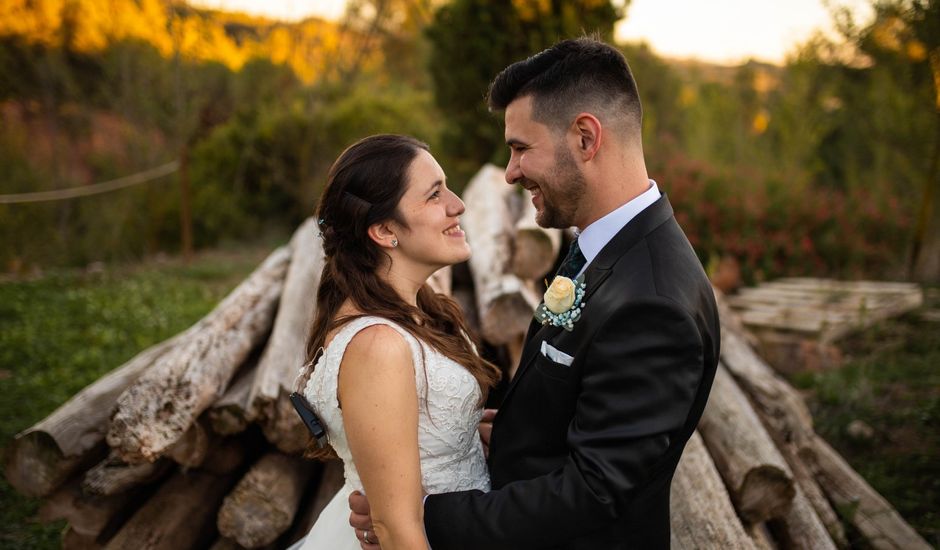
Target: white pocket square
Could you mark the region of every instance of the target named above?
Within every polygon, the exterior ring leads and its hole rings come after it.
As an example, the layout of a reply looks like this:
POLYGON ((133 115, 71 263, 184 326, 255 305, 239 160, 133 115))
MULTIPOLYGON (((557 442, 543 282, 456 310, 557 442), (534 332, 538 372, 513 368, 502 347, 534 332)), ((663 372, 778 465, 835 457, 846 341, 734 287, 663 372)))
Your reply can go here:
POLYGON ((570 366, 573 361, 573 357, 561 351, 544 341, 541 342, 541 351, 542 355, 555 362, 565 366, 570 366))

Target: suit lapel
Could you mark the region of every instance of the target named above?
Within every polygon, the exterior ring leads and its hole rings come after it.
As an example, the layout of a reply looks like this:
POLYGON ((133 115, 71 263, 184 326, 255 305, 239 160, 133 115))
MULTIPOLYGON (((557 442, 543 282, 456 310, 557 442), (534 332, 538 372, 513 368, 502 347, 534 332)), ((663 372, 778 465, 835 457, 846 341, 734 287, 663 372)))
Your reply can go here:
MULTIPOLYGON (((582 302, 589 307, 591 297, 610 275, 614 264, 629 250, 651 231, 672 217, 673 211, 664 193, 658 200, 641 212, 621 229, 604 247, 588 267, 585 273, 586 292, 582 302)), ((533 320, 529 327, 519 366, 504 396, 501 408, 507 404, 516 387, 528 368, 540 351, 541 342, 552 338, 564 329, 548 325, 543 326, 533 320)), ((589 316, 590 308, 583 313, 589 316)))

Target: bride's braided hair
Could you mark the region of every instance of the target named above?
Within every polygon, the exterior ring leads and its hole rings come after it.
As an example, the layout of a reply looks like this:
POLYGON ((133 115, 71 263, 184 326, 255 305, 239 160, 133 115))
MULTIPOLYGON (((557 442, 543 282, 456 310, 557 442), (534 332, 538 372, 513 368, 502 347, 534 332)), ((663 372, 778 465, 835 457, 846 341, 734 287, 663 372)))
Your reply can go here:
MULTIPOLYGON (((322 237, 325 262, 317 295, 315 316, 306 345, 306 363, 299 376, 298 391, 304 391, 329 332, 363 315, 336 317, 340 308, 347 299, 360 311, 390 320, 466 368, 477 379, 484 397, 501 376, 498 367, 480 357, 467 337, 471 332, 464 321, 459 306, 451 298, 436 293, 425 283, 418 292, 416 308, 405 302, 377 273, 390 257, 368 237, 367 231, 371 225, 391 220, 408 227, 397 206, 407 188, 408 168, 421 150, 429 150, 427 145, 411 137, 396 135, 375 135, 363 139, 346 149, 332 165, 317 211, 322 237)), ((324 458, 336 455, 330 450, 319 449, 311 438, 305 453, 307 457, 324 458)))

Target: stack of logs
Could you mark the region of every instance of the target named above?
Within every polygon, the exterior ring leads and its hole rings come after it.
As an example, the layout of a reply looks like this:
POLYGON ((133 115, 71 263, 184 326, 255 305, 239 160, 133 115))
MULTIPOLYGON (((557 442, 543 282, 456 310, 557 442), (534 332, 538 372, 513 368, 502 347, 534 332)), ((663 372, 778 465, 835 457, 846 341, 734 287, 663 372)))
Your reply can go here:
MULTIPOLYGON (((73 397, 41 422, 15 437, 4 473, 20 493, 44 498, 40 520, 67 519, 62 548, 186 549, 283 548, 304 535, 344 480, 340 464, 308 462, 298 456, 307 436, 287 398, 304 357, 305 333, 312 317, 323 258, 316 224, 310 219, 299 228, 288 245, 273 252, 256 271, 209 314, 185 332, 144 351, 73 397)), ((845 527, 873 548, 924 549, 930 546, 815 432, 804 400, 753 351, 748 338, 729 310, 722 308, 722 358, 707 409, 684 454, 672 486, 673 547, 679 549, 728 548, 849 548, 845 527)), ((564 233, 537 227, 531 203, 503 182, 502 170, 486 165, 463 193, 467 209, 461 221, 474 253, 467 271, 444 269, 433 278, 434 289, 454 297, 487 343, 503 351, 509 373, 539 297, 541 280, 557 260, 564 233)))

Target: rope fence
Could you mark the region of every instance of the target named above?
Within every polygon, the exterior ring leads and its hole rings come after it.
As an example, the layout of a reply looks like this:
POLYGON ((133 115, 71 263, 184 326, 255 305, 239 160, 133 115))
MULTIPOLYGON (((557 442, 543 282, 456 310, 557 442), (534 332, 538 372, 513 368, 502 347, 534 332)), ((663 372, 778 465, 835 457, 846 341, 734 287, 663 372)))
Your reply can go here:
POLYGON ((0 195, 0 204, 28 203, 43 202, 70 199, 100 194, 145 183, 176 172, 179 168, 179 161, 172 161, 145 171, 115 179, 90 185, 72 188, 47 191, 16 194, 0 195))

